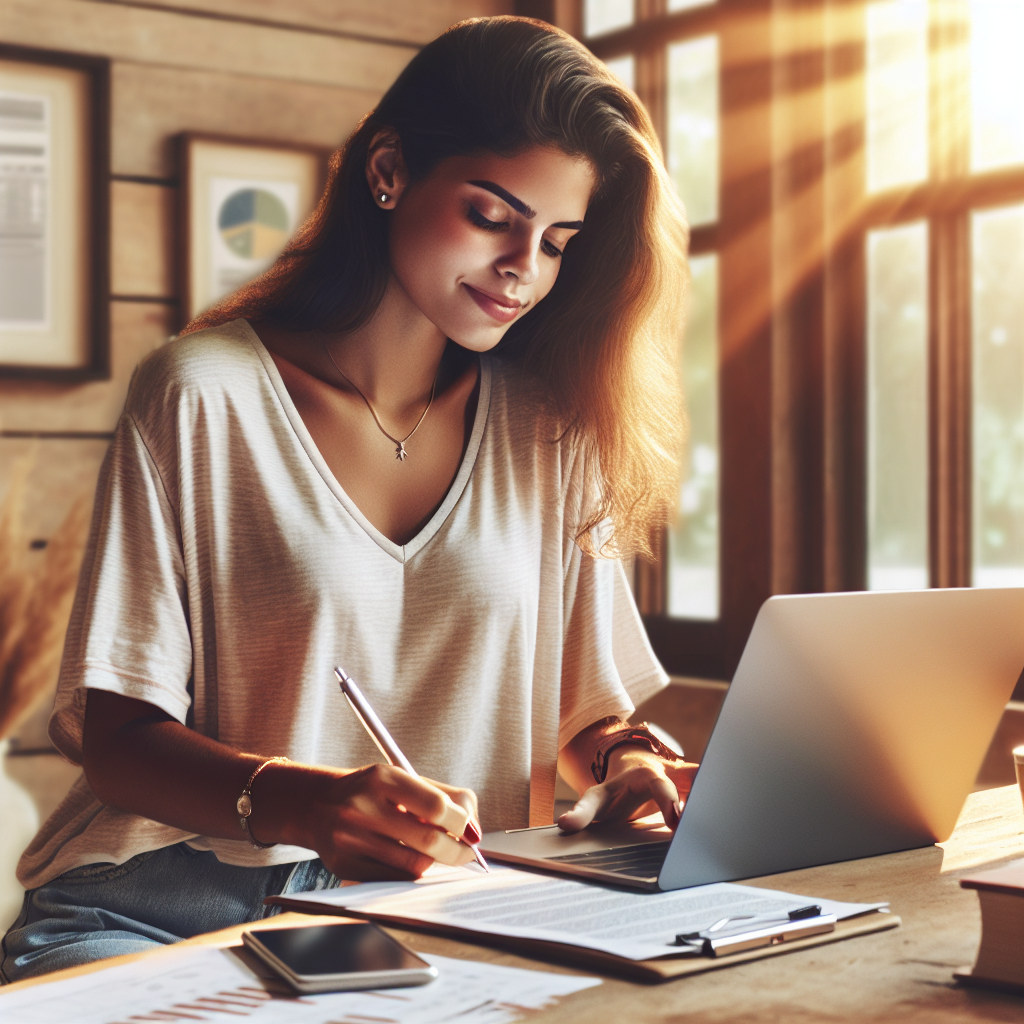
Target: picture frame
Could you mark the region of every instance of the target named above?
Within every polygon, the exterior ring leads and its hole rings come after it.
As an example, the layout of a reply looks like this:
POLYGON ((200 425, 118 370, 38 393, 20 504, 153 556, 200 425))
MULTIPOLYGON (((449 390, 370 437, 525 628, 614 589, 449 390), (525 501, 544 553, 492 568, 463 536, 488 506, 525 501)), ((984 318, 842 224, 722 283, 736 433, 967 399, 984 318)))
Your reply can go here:
POLYGON ((109 308, 110 64, 105 58, 0 43, 0 353, 0 377, 72 382, 110 378, 109 308))
POLYGON ((189 132, 179 135, 180 211, 178 264, 181 326, 268 268, 315 207, 325 187, 331 150, 317 146, 189 132))

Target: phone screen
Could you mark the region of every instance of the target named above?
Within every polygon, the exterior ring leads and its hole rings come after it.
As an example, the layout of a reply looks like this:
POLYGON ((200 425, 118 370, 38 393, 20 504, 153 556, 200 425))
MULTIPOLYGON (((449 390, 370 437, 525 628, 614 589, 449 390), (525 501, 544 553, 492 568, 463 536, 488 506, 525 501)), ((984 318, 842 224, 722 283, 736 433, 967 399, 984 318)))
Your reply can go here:
POLYGON ((273 955, 297 976, 336 975, 346 973, 359 973, 429 969, 429 965, 404 947, 374 924, 364 922, 275 929, 262 929, 251 934, 273 955))

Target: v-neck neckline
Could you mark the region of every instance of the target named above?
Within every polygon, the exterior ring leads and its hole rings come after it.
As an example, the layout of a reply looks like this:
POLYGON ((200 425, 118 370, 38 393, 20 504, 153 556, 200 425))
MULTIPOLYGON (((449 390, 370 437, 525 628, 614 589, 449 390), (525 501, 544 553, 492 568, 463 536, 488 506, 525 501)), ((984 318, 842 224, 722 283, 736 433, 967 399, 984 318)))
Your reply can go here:
POLYGON ((277 395, 289 424, 316 471, 335 497, 361 529, 385 552, 399 562, 406 562, 425 546, 440 529, 458 502, 468 483, 477 460, 489 411, 491 376, 490 360, 485 356, 480 356, 479 395, 470 439, 455 478, 437 509, 424 526, 404 545, 395 543, 374 526, 340 485, 319 450, 289 394, 279 371, 269 351, 247 320, 239 318, 248 340, 259 357, 277 395))

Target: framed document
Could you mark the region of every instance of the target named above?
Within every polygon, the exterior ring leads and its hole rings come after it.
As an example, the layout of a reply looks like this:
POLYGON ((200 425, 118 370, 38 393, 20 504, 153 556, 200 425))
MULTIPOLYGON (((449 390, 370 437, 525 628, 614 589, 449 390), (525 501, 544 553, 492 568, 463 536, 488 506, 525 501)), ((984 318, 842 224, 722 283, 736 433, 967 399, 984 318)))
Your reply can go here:
POLYGON ((330 151, 320 148, 188 133, 180 137, 180 175, 182 195, 180 281, 184 323, 268 268, 319 201, 325 182, 330 151))
POLYGON ((0 376, 81 381, 109 376, 109 62, 105 59, 0 44, 0 376))

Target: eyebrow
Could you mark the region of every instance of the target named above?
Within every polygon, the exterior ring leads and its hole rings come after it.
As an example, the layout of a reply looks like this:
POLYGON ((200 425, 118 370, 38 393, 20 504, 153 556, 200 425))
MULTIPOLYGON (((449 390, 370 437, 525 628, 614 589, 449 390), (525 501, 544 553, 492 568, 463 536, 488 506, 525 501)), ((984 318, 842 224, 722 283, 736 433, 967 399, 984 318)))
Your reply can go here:
MULTIPOLYGON (((536 215, 536 211, 498 184, 488 180, 470 180, 468 184, 484 189, 499 197, 515 210, 527 219, 533 219, 536 215)), ((578 230, 584 226, 583 221, 566 221, 552 224, 551 227, 578 230)))

